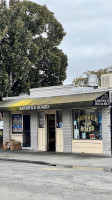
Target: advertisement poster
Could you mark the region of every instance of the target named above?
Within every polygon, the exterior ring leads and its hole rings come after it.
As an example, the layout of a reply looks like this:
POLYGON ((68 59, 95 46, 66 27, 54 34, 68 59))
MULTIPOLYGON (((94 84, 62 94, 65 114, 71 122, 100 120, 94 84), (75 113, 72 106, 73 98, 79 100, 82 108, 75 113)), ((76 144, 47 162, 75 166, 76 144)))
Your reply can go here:
POLYGON ((16 114, 12 115, 12 132, 15 133, 21 133, 22 131, 22 115, 20 114, 16 114))
POLYGON ((62 122, 59 123, 60 128, 62 128, 62 122))
POLYGON ((82 134, 82 139, 86 139, 86 133, 84 131, 82 134))
POLYGON ((75 119, 74 122, 74 126, 78 125, 77 124, 75 119))
POLYGON ((74 139, 79 139, 79 129, 74 129, 74 139))

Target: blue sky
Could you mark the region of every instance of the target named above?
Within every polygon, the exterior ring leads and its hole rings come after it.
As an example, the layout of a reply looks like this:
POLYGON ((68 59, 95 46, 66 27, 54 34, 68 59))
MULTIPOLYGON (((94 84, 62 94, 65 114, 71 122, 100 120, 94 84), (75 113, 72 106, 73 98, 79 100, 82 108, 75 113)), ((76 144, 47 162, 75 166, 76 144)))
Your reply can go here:
POLYGON ((112 0, 36 0, 34 1, 42 5, 45 3, 49 10, 53 11, 55 16, 59 22, 61 22, 65 30, 66 34, 60 46, 60 47, 68 57, 68 61, 67 78, 64 82, 64 84, 70 84, 75 77, 82 75, 82 73, 88 70, 95 70, 112 66, 112 0))
POLYGON ((49 10, 53 12, 58 21, 62 24, 66 34, 59 48, 63 50, 63 51, 68 57, 67 79, 64 82, 64 84, 68 84, 72 83, 73 79, 81 75, 88 70, 95 70, 112 66, 112 0, 31 0, 41 5, 46 5, 49 10))

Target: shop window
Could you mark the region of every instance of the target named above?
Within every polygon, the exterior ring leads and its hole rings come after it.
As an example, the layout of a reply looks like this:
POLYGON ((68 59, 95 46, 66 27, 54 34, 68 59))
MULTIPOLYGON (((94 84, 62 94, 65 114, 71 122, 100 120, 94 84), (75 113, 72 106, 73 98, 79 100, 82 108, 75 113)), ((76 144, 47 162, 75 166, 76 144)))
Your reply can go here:
POLYGON ((57 124, 57 128, 62 128, 62 111, 58 111, 56 112, 57 124))
POLYGON ((84 110, 73 110, 73 139, 102 139, 102 114, 101 109, 84 109, 86 110, 82 109, 84 110))
POLYGON ((20 114, 13 114, 12 117, 12 133, 17 134, 22 133, 22 115, 20 114))
POLYGON ((39 128, 45 128, 45 116, 44 112, 39 112, 38 115, 39 128))

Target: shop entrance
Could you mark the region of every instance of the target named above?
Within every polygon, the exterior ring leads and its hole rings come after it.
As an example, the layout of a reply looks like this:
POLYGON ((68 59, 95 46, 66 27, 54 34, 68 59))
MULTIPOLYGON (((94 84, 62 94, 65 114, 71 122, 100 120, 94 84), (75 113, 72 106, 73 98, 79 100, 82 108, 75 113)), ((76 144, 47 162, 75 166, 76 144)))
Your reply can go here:
POLYGON ((47 150, 50 151, 55 151, 55 114, 48 114, 47 117, 47 150))
POLYGON ((23 115, 23 147, 30 147, 31 146, 30 133, 30 115, 23 115))

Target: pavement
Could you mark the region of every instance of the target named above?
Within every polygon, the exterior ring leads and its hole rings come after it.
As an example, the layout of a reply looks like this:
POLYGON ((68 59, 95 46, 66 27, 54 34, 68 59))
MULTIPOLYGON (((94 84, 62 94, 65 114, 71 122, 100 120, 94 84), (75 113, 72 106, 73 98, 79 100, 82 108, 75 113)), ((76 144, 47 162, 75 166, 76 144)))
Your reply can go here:
POLYGON ((97 155, 89 154, 82 154, 66 153, 48 152, 42 152, 27 150, 16 150, 10 151, 12 150, 6 150, 0 149, 0 160, 18 162, 29 163, 45 165, 52 166, 64 167, 73 168, 81 167, 86 169, 87 168, 101 170, 107 170, 112 171, 112 156, 97 155))

